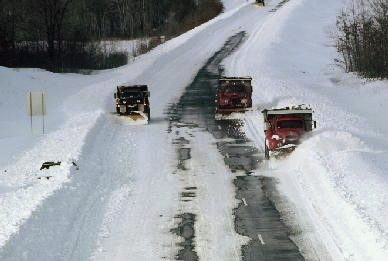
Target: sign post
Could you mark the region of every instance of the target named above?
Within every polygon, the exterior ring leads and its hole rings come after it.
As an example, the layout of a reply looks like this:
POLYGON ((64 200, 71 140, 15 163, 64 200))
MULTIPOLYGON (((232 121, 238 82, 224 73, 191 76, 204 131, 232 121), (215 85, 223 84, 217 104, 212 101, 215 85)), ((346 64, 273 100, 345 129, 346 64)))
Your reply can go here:
POLYGON ((28 114, 30 117, 31 128, 31 132, 33 132, 33 116, 42 116, 42 129, 43 135, 45 132, 45 124, 44 117, 46 113, 45 97, 45 93, 42 91, 32 91, 27 93, 28 114))

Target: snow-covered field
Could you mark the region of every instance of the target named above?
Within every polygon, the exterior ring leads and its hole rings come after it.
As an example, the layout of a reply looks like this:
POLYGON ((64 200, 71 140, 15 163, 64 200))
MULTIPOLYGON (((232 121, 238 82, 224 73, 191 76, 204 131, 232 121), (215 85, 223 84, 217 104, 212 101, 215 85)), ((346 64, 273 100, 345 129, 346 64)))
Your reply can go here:
MULTIPOLYGON (((388 260, 388 143, 385 111, 388 94, 388 81, 367 81, 342 72, 333 62, 337 55, 331 35, 335 34, 335 18, 346 1, 290 0, 275 12, 270 12, 281 0, 268 0, 265 7, 258 7, 245 0, 224 0, 226 11, 215 19, 142 55, 126 66, 89 75, 56 74, 36 69, 11 69, 0 66, 0 246, 6 249, 5 260, 95 260, 119 260, 126 255, 138 260, 166 260, 174 256, 179 239, 168 231, 175 226, 173 217, 180 212, 178 194, 183 185, 178 175, 171 175, 177 160, 173 145, 174 133, 167 133, 166 110, 180 95, 206 61, 229 37, 242 30, 247 31, 247 40, 235 53, 224 61, 227 75, 249 75, 253 77, 255 110, 244 118, 246 135, 263 151, 263 125, 260 111, 265 108, 307 103, 314 109, 318 127, 288 158, 265 161, 255 175, 274 176, 280 180, 279 191, 289 199, 290 205, 277 207, 288 214, 288 221, 301 231, 295 240, 308 260, 388 260), (124 126, 113 118, 113 93, 116 85, 123 82, 146 83, 151 88, 152 122, 149 126, 138 125, 124 126), (47 115, 30 118, 27 113, 27 94, 31 91, 45 92, 47 115), (28 233, 37 239, 15 246, 6 244, 11 241, 18 242, 18 232, 28 233), (61 161, 61 165, 40 172, 40 165, 46 161, 61 161), (52 243, 45 253, 33 254, 41 241, 52 243), (54 228, 44 233, 34 230, 39 225, 54 228)), ((232 175, 219 175, 227 172, 210 138, 199 132, 193 142, 208 150, 209 158, 203 158, 194 148, 191 168, 199 173, 209 164, 208 170, 219 174, 205 181, 198 177, 196 181, 199 187, 197 198, 190 210, 201 216, 196 225, 197 252, 201 260, 238 260, 239 248, 245 241, 233 231, 231 210, 235 205, 233 194, 232 175), (218 214, 225 218, 214 219, 218 214)))

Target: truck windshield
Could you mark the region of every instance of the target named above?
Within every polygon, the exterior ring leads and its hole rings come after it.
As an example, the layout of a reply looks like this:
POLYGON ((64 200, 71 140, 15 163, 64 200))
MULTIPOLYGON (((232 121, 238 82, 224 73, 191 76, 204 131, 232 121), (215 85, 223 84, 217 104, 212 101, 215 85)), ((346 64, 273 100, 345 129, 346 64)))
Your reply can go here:
POLYGON ((227 93, 234 92, 243 92, 245 91, 245 87, 242 85, 227 85, 229 86, 225 86, 222 91, 227 93))
POLYGON ((284 120, 282 121, 278 121, 277 124, 277 128, 303 128, 303 121, 297 120, 284 120))
POLYGON ((142 98, 142 93, 140 92, 125 92, 123 93, 122 93, 121 97, 124 98, 135 98, 137 99, 142 98))

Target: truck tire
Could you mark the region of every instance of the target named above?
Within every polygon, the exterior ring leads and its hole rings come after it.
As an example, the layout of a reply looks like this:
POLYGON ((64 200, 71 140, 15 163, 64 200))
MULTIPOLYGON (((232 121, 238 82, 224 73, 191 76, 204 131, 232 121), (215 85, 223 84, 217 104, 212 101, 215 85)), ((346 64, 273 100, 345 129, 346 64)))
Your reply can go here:
POLYGON ((269 150, 266 144, 264 145, 265 147, 265 154, 264 152, 265 156, 265 159, 268 160, 269 160, 270 156, 269 154, 269 150))
POLYGON ((148 109, 147 111, 146 109, 147 119, 148 117, 148 122, 150 122, 150 117, 151 119, 150 114, 150 109, 148 109))

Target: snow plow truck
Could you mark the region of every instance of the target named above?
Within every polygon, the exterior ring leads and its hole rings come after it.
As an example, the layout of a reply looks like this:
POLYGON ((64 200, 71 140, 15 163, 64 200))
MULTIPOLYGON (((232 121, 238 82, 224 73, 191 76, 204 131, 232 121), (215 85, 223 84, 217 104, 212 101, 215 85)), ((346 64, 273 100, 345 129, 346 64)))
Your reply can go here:
POLYGON ((243 112, 252 107, 252 84, 251 86, 252 78, 248 76, 246 77, 223 77, 219 78, 217 91, 216 98, 216 114, 229 114, 235 112, 243 112))
POLYGON ((265 144, 265 158, 269 159, 271 155, 279 156, 287 154, 293 151, 300 142, 304 134, 313 130, 316 126, 316 121, 313 121, 313 113, 312 109, 303 105, 298 105, 300 106, 289 107, 278 109, 266 109, 262 111, 264 120, 265 144))
POLYGON ((147 85, 121 85, 117 86, 117 90, 114 94, 116 109, 117 114, 127 116, 132 120, 144 119, 145 117, 149 124, 150 118, 150 100, 149 102, 150 93, 147 85))
POLYGON ((256 4, 260 6, 265 6, 265 4, 264 0, 256 0, 256 4))

